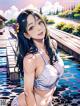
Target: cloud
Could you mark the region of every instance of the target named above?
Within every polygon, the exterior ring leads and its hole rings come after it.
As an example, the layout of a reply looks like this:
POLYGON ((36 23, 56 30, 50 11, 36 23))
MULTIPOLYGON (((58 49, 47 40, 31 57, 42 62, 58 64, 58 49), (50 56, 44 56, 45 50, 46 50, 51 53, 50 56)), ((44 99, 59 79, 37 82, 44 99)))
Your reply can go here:
POLYGON ((33 9, 39 11, 37 7, 32 4, 29 5, 22 9, 21 9, 20 13, 21 12, 27 9, 33 9))
MULTIPOLYGON (((5 11, 0 10, 0 14, 4 16, 5 18, 9 20, 12 19, 17 18, 18 14, 22 11, 26 9, 30 9, 28 8, 34 9, 38 11, 39 11, 37 7, 34 6, 36 5, 31 4, 27 6, 19 11, 17 7, 14 5, 9 8, 9 9, 4 12, 5 11)), ((49 1, 46 1, 43 7, 42 6, 42 11, 43 13, 56 12, 57 10, 61 11, 63 7, 58 3, 60 2, 57 2, 53 4, 49 1)))
POLYGON ((48 13, 52 10, 53 6, 51 2, 48 1, 47 0, 42 8, 42 12, 44 13, 48 13))
POLYGON ((12 19, 16 19, 20 12, 21 12, 26 9, 34 9, 38 11, 40 11, 33 5, 31 4, 27 6, 19 11, 17 7, 15 6, 14 5, 9 8, 9 9, 4 12, 1 10, 0 9, 0 14, 5 17, 5 18, 9 20, 12 19))
POLYGON ((62 4, 61 6, 59 2, 55 2, 57 3, 54 3, 53 8, 56 13, 57 9, 58 11, 62 11, 63 8, 62 4))
POLYGON ((0 10, 0 15, 4 16, 4 11, 2 10, 0 10))
POLYGON ((50 12, 54 13, 55 12, 58 10, 59 11, 61 11, 63 8, 60 4, 59 2, 55 2, 53 5, 50 1, 46 1, 44 6, 42 8, 42 12, 46 14, 50 12))
POLYGON ((18 18, 17 17, 19 13, 19 11, 17 7, 13 5, 13 6, 10 7, 10 9, 6 10, 4 14, 5 18, 7 18, 9 20, 14 18, 18 18))

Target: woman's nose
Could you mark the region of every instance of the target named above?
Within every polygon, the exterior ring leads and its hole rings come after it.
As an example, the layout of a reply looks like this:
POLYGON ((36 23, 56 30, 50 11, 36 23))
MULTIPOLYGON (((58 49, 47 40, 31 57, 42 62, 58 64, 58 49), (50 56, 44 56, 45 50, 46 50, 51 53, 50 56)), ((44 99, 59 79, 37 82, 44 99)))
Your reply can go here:
POLYGON ((40 25, 37 25, 38 32, 39 31, 42 29, 40 25))

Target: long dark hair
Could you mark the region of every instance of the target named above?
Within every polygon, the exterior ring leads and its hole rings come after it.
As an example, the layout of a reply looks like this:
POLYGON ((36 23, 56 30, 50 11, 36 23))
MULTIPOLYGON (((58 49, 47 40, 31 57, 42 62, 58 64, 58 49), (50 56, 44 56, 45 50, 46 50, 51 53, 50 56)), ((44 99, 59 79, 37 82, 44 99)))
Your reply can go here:
POLYGON ((18 39, 18 51, 17 64, 21 73, 22 77, 24 75, 23 66, 23 60, 26 55, 30 53, 34 54, 38 52, 38 49, 33 41, 33 39, 31 38, 29 39, 24 36, 24 33, 28 31, 26 31, 27 23, 27 18, 29 14, 30 16, 30 14, 34 16, 35 17, 36 16, 43 21, 44 24, 46 29, 46 35, 45 33, 44 43, 50 59, 50 64, 53 65, 54 61, 58 61, 57 60, 57 58, 54 51, 53 51, 52 47, 50 43, 50 37, 48 33, 46 25, 44 20, 39 13, 33 10, 27 9, 29 10, 26 10, 22 12, 21 12, 17 18, 17 23, 19 24, 19 28, 17 33, 18 39), (54 60, 53 59, 54 56, 54 60))

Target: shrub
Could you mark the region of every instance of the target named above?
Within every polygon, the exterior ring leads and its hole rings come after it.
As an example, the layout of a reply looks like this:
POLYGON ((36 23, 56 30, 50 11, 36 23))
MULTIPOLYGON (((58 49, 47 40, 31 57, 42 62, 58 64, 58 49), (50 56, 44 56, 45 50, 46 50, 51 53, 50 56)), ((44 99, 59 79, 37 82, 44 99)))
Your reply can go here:
POLYGON ((58 16, 63 17, 63 13, 58 13, 58 16))
POLYGON ((73 32, 73 34, 79 36, 80 38, 80 26, 79 24, 73 32))
POLYGON ((52 20, 48 20, 47 23, 48 24, 54 24, 55 23, 54 20, 50 19, 52 20))
POLYGON ((1 30, 4 26, 3 22, 1 20, 0 22, 0 28, 1 30))
POLYGON ((75 19, 80 19, 80 3, 78 3, 75 8, 71 10, 67 10, 58 14, 58 16, 63 17, 67 17, 75 19))
POLYGON ((67 10, 63 12, 58 14, 60 17, 68 17, 71 12, 70 10, 67 10))
POLYGON ((80 3, 78 4, 77 5, 74 9, 73 12, 76 13, 80 13, 80 3))
POLYGON ((72 33, 73 29, 74 31, 74 26, 71 24, 67 24, 65 25, 60 29, 69 33, 72 33))
POLYGON ((4 28, 3 27, 3 25, 0 25, 0 29, 4 28))
POLYGON ((74 14, 74 18, 76 19, 80 19, 80 14, 74 14))
POLYGON ((66 24, 64 22, 60 22, 60 23, 56 25, 56 28, 60 29, 66 24))
POLYGON ((80 24, 79 24, 76 29, 80 32, 80 24))

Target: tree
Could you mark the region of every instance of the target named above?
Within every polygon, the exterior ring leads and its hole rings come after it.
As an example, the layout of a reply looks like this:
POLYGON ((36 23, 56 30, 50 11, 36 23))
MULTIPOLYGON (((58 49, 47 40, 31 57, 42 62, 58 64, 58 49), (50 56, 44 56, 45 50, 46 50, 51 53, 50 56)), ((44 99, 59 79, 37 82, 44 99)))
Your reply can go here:
POLYGON ((74 13, 80 13, 80 4, 78 4, 73 10, 74 13))

